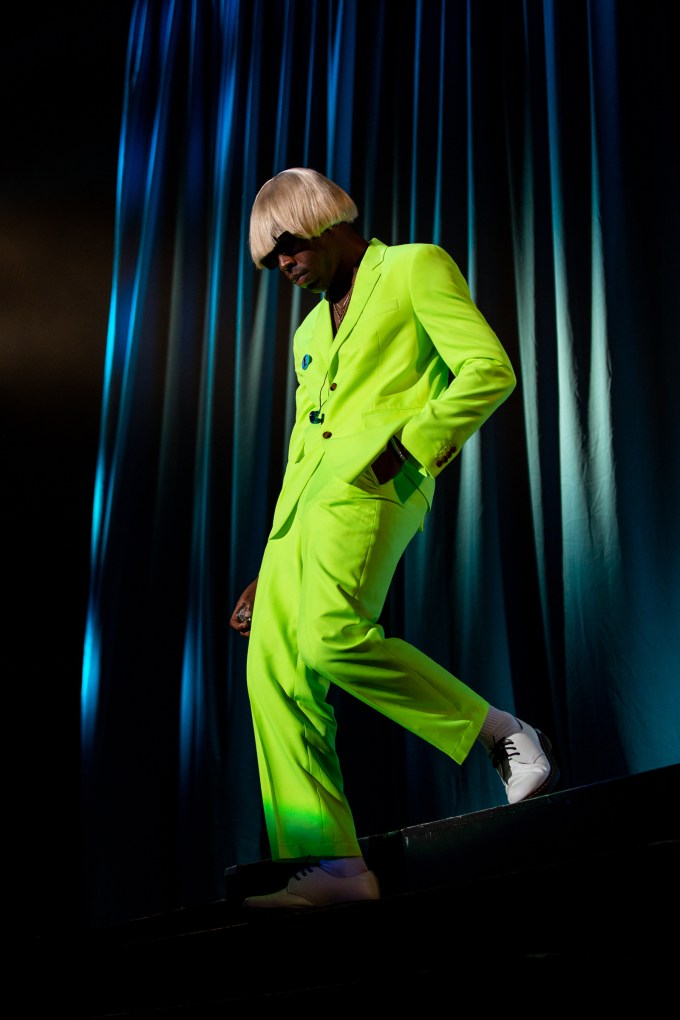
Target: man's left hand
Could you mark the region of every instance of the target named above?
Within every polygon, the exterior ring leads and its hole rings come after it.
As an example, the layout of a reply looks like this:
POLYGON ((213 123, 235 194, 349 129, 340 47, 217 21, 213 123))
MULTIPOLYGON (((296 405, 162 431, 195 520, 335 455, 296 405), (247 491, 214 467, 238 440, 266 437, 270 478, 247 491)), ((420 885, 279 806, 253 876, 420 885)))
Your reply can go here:
POLYGON ((402 461, 390 442, 372 465, 373 470, 379 483, 382 484, 394 478, 398 474, 402 467, 402 461))

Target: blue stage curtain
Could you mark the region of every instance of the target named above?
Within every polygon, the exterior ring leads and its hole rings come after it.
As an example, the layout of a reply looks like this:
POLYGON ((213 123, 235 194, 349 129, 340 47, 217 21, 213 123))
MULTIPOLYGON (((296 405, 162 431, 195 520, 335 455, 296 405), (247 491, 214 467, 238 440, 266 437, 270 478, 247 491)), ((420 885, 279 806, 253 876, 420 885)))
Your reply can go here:
MULTIPOLYGON (((392 243, 433 240, 451 252, 516 366, 519 388, 439 478, 433 511, 399 568, 383 621, 497 704, 543 727, 554 739, 566 788, 675 764, 680 760, 679 438, 677 65, 665 3, 600 0, 212 0, 136 0, 131 19, 120 146, 115 254, 92 531, 91 586, 83 656, 82 749, 87 894, 92 921, 99 924, 222 897, 224 868, 267 858, 245 681, 245 644, 226 624, 239 593, 256 576, 285 462, 294 398, 291 335, 315 299, 280 284, 278 274, 254 271, 247 248, 249 209, 260 184, 284 167, 309 164, 334 178, 357 199, 362 234, 392 243)), ((502 804, 501 783, 478 746, 462 768, 337 691, 338 745, 361 837, 502 804)))

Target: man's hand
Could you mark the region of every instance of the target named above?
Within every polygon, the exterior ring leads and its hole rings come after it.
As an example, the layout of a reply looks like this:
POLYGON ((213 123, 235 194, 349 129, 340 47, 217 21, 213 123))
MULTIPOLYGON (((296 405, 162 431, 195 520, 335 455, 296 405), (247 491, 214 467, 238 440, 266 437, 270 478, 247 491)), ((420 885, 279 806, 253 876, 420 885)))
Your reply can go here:
MULTIPOLYGON (((390 441, 386 448, 378 457, 372 465, 373 470, 379 483, 382 484, 394 478, 398 474, 401 469, 403 462, 395 450, 390 441)), ((406 456, 406 452, 404 448, 404 456, 406 456)))
POLYGON ((229 622, 229 626, 236 631, 242 636, 247 637, 250 635, 252 616, 258 580, 257 577, 244 591, 238 600, 229 622))

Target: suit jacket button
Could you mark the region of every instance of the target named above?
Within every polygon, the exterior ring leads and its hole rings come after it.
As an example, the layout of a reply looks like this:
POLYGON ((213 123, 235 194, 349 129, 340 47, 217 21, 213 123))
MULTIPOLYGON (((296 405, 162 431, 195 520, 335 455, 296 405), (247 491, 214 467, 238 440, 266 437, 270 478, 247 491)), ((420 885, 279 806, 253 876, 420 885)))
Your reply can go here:
POLYGON ((334 382, 330 385, 329 389, 332 391, 333 391, 337 388, 337 384, 338 383, 334 382))
POLYGON ((332 436, 332 432, 328 431, 324 431, 322 434, 323 438, 329 438, 332 436))

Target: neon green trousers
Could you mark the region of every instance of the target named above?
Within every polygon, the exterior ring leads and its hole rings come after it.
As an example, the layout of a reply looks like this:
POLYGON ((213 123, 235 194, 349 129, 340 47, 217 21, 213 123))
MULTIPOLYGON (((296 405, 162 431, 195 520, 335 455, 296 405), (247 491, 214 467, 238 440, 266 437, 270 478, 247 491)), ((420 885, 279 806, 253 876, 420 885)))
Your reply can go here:
POLYGON ((342 857, 360 854, 352 813, 344 793, 341 769, 335 749, 336 720, 326 697, 332 682, 462 763, 476 739, 488 709, 488 702, 427 656, 401 639, 386 636, 378 621, 397 565, 409 542, 421 528, 435 483, 407 463, 394 481, 380 485, 370 467, 351 485, 336 478, 322 459, 285 528, 267 543, 259 575, 248 651, 247 672, 265 820, 273 860, 342 857))

